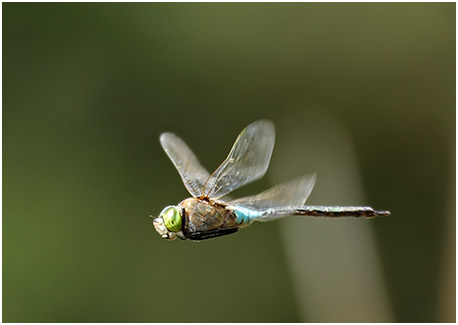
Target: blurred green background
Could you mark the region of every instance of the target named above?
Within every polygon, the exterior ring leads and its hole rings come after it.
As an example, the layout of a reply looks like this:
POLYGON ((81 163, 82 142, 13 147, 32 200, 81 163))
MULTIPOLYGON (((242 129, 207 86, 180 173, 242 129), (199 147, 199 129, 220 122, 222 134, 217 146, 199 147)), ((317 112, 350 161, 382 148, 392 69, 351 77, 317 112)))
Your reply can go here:
MULTIPOLYGON (((156 214, 166 205, 177 203, 188 195, 176 171, 157 141, 161 132, 172 131, 185 140, 208 170, 213 171, 227 154, 239 131, 255 119, 268 118, 276 123, 278 140, 273 159, 279 180, 287 179, 288 161, 303 164, 303 174, 321 168, 309 165, 307 157, 317 157, 333 145, 307 147, 299 131, 313 130, 306 143, 316 143, 335 130, 324 119, 311 118, 324 113, 347 133, 364 196, 361 202, 337 202, 325 195, 310 198, 310 204, 365 204, 392 211, 392 216, 367 222, 379 264, 380 286, 387 295, 384 317, 372 321, 423 322, 455 322, 455 3, 262 3, 193 4, 173 3, 59 4, 3 3, 3 322, 299 322, 316 320, 298 295, 300 276, 292 276, 284 233, 288 220, 256 225, 231 236, 203 242, 163 241, 155 232, 147 215, 156 214), (288 152, 294 159, 280 161, 288 152), (295 159, 294 150, 304 155, 295 159)), ((233 195, 238 196, 260 191, 276 183, 268 176, 233 195)), ((320 312, 324 322, 337 306, 330 304, 320 312)), ((343 161, 329 158, 327 163, 338 172, 343 161)), ((358 319, 358 305, 346 320, 358 319)), ((297 262, 312 266, 307 259, 293 258, 297 262)), ((346 297, 337 286, 333 292, 346 297)), ((342 255, 338 243, 333 250, 342 255)), ((309 248, 320 254, 319 246, 309 248)))

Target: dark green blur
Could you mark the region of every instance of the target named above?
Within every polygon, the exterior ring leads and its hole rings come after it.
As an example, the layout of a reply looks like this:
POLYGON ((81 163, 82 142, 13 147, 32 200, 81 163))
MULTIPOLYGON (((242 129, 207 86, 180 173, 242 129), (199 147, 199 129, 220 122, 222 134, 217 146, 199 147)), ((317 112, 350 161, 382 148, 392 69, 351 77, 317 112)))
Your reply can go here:
MULTIPOLYGON (((184 139, 211 172, 223 160, 240 130, 254 120, 268 118, 274 121, 288 112, 290 120, 301 120, 305 129, 311 108, 324 107, 349 129, 356 153, 367 200, 374 208, 391 210, 393 215, 373 223, 395 322, 454 322, 454 312, 444 308, 445 297, 455 298, 455 3, 269 3, 185 4, 181 3, 103 4, 73 4, 3 3, 3 322, 298 322, 300 304, 296 301, 277 222, 260 224, 233 235, 200 243, 162 240, 155 232, 147 215, 157 215, 165 205, 176 204, 188 195, 176 171, 157 141, 161 132, 172 131, 184 139)), ((249 187, 251 194, 271 186, 265 178, 249 187)), ((277 134, 295 131, 284 127, 277 134)))

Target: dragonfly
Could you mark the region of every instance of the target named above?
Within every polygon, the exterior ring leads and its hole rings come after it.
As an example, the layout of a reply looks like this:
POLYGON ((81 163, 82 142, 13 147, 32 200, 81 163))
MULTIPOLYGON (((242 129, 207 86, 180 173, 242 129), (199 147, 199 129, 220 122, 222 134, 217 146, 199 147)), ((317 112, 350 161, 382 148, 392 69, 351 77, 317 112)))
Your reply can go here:
POLYGON ((317 174, 310 174, 294 178, 272 187, 258 194, 235 199, 226 199, 229 193, 264 176, 270 163, 275 140, 275 126, 270 120, 260 120, 250 124, 241 131, 227 157, 217 169, 211 174, 201 165, 197 158, 184 141, 174 134, 167 132, 160 135, 160 143, 177 170, 187 190, 192 196, 175 205, 166 206, 160 213, 153 221, 154 228, 162 238, 172 240, 177 238, 198 241, 232 234, 256 222, 264 222, 291 216, 336 217, 355 217, 370 218, 390 215, 390 211, 376 211, 370 207, 348 206, 313 206, 304 205, 315 184, 317 174))

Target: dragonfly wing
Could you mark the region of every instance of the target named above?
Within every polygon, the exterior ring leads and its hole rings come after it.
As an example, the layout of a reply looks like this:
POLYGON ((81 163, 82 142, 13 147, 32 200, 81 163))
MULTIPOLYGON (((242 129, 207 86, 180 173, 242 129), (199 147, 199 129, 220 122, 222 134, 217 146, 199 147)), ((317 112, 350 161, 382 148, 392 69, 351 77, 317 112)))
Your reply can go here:
POLYGON ((258 209, 293 206, 298 207, 303 206, 310 194, 314 186, 316 179, 316 174, 309 174, 284 182, 272 187, 271 188, 256 195, 239 198, 227 203, 230 204, 242 205, 248 208, 254 209, 258 209))
POLYGON ((275 140, 275 129, 273 123, 268 120, 261 120, 253 123, 248 126, 240 133, 233 146, 228 156, 210 177, 206 183, 202 194, 210 198, 219 198, 242 186, 261 178, 266 173, 272 153, 275 140))
POLYGON ((316 174, 308 174, 279 184, 267 190, 256 195, 245 197, 228 202, 228 206, 233 206, 237 211, 237 207, 241 207, 240 211, 246 211, 244 219, 252 219, 244 221, 249 222, 254 220, 263 221, 267 221, 272 220, 290 215, 299 208, 302 207, 309 196, 314 186, 316 179, 316 174))
POLYGON ((194 154, 184 142, 181 138, 172 133, 163 133, 160 137, 160 143, 179 173, 185 186, 192 196, 197 197, 201 195, 203 187, 210 175, 208 171, 202 166, 194 154))

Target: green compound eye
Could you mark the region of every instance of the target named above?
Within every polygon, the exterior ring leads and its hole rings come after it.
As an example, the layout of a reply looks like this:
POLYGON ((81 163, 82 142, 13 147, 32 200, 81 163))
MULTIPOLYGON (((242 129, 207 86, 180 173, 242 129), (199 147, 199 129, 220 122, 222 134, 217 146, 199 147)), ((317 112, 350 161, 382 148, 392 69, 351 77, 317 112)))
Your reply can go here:
POLYGON ((178 207, 174 206, 169 206, 165 208, 164 208, 160 215, 163 219, 165 225, 169 231, 176 232, 180 231, 182 223, 182 220, 178 207))

